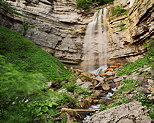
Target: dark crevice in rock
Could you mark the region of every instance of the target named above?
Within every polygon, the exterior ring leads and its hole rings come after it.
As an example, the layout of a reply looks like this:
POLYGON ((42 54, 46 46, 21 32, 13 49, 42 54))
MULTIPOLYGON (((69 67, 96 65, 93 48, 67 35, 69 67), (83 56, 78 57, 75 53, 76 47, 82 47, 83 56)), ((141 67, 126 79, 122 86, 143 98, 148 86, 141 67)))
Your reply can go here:
POLYGON ((153 6, 148 9, 145 14, 141 17, 136 25, 137 26, 142 23, 142 22, 147 21, 148 17, 149 19, 151 15, 154 10, 154 3, 153 6))

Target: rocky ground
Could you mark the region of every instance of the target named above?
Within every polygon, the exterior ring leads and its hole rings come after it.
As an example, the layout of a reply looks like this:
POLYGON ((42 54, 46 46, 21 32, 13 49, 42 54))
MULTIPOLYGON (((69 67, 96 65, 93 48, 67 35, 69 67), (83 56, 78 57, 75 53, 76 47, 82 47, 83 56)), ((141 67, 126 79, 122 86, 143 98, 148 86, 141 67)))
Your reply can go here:
MULTIPOLYGON (((152 71, 150 66, 146 65, 140 69, 136 69, 131 73, 132 74, 119 76, 117 73, 118 71, 122 70, 121 63, 115 63, 111 65, 110 65, 108 69, 104 71, 104 72, 97 75, 86 72, 82 71, 84 70, 70 68, 70 69, 77 77, 76 83, 83 88, 89 90, 90 94, 91 93, 88 97, 84 97, 84 94, 76 95, 73 94, 75 93, 68 93, 72 96, 78 99, 79 103, 76 107, 72 108, 68 107, 70 106, 65 106, 61 108, 62 113, 67 114, 67 122, 70 123, 74 121, 89 123, 111 123, 109 122, 116 123, 152 123, 152 120, 149 115, 149 110, 150 110, 150 115, 153 116, 153 112, 154 110, 152 106, 153 105, 154 97, 154 81, 153 77, 150 77, 153 75, 153 71, 152 71), (147 108, 144 104, 145 102, 147 106, 148 104, 149 106, 147 110, 147 108)), ((66 89, 65 92, 67 91, 66 89)))

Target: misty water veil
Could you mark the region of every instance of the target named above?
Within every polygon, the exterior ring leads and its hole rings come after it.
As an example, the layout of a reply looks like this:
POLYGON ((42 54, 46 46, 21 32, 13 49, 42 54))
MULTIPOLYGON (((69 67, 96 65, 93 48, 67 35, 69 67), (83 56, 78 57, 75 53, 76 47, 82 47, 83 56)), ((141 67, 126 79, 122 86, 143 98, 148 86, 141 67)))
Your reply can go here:
POLYGON ((105 7, 104 9, 101 9, 94 14, 92 22, 89 23, 87 27, 86 34, 84 39, 83 52, 83 62, 81 64, 82 69, 89 72, 97 74, 105 69, 107 69, 107 44, 108 40, 107 33, 107 23, 106 19, 107 17, 108 11, 105 7))

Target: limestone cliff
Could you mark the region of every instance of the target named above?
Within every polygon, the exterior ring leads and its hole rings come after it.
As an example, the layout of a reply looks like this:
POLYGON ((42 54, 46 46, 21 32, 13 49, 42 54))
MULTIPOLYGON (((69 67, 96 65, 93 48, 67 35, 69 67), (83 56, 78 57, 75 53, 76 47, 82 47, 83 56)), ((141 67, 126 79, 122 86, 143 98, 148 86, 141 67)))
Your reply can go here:
POLYGON ((134 3, 130 6, 131 3, 127 0, 120 1, 120 0, 119 1, 115 1, 114 4, 109 7, 110 10, 108 22, 109 30, 109 37, 110 39, 108 51, 110 60, 111 59, 124 58, 129 61, 134 61, 138 56, 143 54, 146 50, 145 45, 147 42, 146 42, 154 33, 154 22, 153 24, 154 16, 154 11, 153 7, 154 5, 154 1, 150 0, 140 0, 134 1, 134 3), (126 11, 125 14, 123 14, 121 13, 117 18, 116 14, 115 16, 113 10, 117 5, 121 5, 126 11))
MULTIPOLYGON (((37 44, 43 47, 43 49, 44 49, 58 58, 63 62, 70 63, 77 63, 80 61, 81 57, 82 42, 81 41, 82 35, 79 35, 78 31, 75 30, 79 30, 84 26, 83 21, 82 15, 77 13, 78 12, 75 8, 75 1, 73 0, 62 0, 64 1, 59 0, 55 1, 56 2, 45 0, 34 0, 30 1, 26 0, 9 0, 6 2, 10 3, 13 8, 18 12, 23 14, 24 15, 29 16, 27 17, 23 17, 15 15, 13 19, 14 19, 10 25, 10 28, 18 31, 19 32, 23 32, 24 30, 23 26, 23 22, 29 26, 29 27, 26 31, 26 32, 25 36, 32 40, 37 44)), ((5 21, 1 21, 1 25, 9 26, 4 22, 6 22, 6 18, 4 18, 5 13, 0 19, 5 21)))
MULTIPOLYGON (((86 28, 87 23, 91 21, 91 18, 86 17, 79 13, 75 6, 75 0, 62 0, 64 1, 56 0, 57 1, 49 0, 7 0, 15 10, 29 17, 26 17, 15 15, 12 17, 4 12, 5 11, 1 12, 1 20, 0 25, 3 25, 9 27, 22 33, 24 32, 24 26, 25 22, 29 27, 26 31, 25 36, 32 40, 37 44, 41 46, 43 49, 52 54, 63 62, 68 63, 79 64, 82 59, 82 51, 84 35, 86 28)), ((115 0, 113 4, 108 5, 107 7, 109 11, 109 15, 107 19, 108 25, 108 40, 109 38, 108 47, 108 56, 109 60, 122 59, 129 61, 133 61, 139 56, 146 52, 145 44, 148 39, 153 36, 154 30, 154 21, 153 23, 154 18, 153 7, 154 3, 153 0, 138 0, 134 1, 130 0, 115 0), (114 12, 114 8, 119 5, 128 11, 124 12, 126 13, 117 16, 114 12)))

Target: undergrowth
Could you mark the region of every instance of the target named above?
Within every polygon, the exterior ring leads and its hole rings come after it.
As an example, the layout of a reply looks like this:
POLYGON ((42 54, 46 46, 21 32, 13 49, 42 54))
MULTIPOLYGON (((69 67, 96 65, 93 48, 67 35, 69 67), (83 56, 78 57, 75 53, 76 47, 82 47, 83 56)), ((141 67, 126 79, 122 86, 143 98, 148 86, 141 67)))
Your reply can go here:
POLYGON ((18 33, 14 31, 10 30, 6 28, 0 28, 0 59, 0 99, 1 97, 0 104, 0 115, 1 123, 5 123, 20 122, 24 123, 31 122, 56 122, 55 119, 60 113, 60 107, 65 104, 74 105, 78 102, 66 93, 61 93, 58 91, 54 91, 46 86, 46 82, 50 81, 54 83, 63 81, 70 82, 74 81, 74 77, 68 70, 64 69, 64 65, 55 58, 49 54, 39 48, 31 41, 23 37, 18 33))

